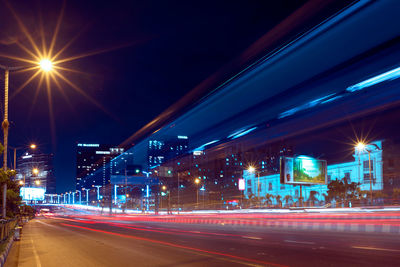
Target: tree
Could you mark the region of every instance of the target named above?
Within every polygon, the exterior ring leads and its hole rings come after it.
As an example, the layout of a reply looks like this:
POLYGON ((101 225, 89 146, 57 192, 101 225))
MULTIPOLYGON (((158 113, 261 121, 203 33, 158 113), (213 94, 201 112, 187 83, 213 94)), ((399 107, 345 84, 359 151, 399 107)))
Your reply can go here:
POLYGON ((316 195, 319 195, 319 192, 312 190, 314 191, 310 191, 309 199, 308 200, 312 206, 314 205, 316 201, 318 201, 318 199, 316 197, 316 195))
MULTIPOLYGON (((6 216, 11 218, 20 213, 20 211, 21 197, 19 196, 20 188, 16 181, 10 179, 16 175, 16 171, 8 169, 4 171, 1 167, 0 172, 0 185, 2 189, 4 184, 8 185, 7 186, 6 203, 6 216)), ((2 144, 0 142, 0 153, 2 153, 4 148, 2 144)))
POLYGON ((291 195, 287 195, 284 197, 285 205, 285 206, 289 206, 290 208, 290 206, 293 201, 293 199, 291 195))
POLYGON ((272 204, 272 200, 274 197, 274 195, 268 193, 265 195, 265 199, 267 206, 270 206, 272 204))
POLYGON ((348 202, 348 201, 358 199, 360 198, 361 192, 359 188, 360 184, 359 183, 351 182, 353 183, 348 183, 347 179, 342 179, 344 180, 335 180, 331 181, 328 185, 328 192, 327 199, 330 201, 334 200, 337 202, 341 202, 346 204, 347 206, 348 202))
POLYGON ((249 196, 249 200, 251 208, 253 205, 253 207, 259 205, 260 201, 260 198, 255 195, 256 194, 251 193, 249 196))
POLYGON ((282 196, 278 195, 275 197, 277 204, 277 205, 280 209, 282 206, 282 204, 281 197, 282 196))

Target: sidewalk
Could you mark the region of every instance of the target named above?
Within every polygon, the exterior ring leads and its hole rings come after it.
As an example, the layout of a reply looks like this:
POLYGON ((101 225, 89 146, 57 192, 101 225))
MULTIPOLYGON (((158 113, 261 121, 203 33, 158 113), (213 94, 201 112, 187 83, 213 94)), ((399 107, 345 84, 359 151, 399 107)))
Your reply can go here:
POLYGON ((14 242, 8 256, 4 266, 7 267, 31 267, 35 266, 40 267, 40 261, 37 265, 37 253, 33 244, 32 240, 34 239, 34 235, 32 231, 32 220, 24 225, 22 232, 21 239, 20 241, 14 241, 14 242))

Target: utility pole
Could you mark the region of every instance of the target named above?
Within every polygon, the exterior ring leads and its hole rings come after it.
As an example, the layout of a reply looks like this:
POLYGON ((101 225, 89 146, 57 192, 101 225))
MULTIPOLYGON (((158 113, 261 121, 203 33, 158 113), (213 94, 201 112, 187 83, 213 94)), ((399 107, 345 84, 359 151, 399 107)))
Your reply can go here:
MULTIPOLYGON (((8 135, 8 129, 9 125, 8 116, 8 97, 9 75, 9 69, 5 67, 5 76, 4 97, 4 119, 2 123, 4 138, 3 149, 3 169, 5 173, 7 170, 7 157, 8 135)), ((3 201, 2 218, 5 219, 6 217, 6 201, 7 187, 7 183, 3 183, 3 201)))

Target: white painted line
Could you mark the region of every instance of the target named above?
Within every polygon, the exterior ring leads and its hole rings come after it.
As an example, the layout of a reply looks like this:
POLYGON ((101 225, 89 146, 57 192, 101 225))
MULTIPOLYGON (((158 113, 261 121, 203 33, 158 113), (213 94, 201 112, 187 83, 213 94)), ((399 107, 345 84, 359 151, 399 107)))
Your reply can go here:
POLYGON ((352 246, 352 248, 360 249, 371 250, 385 251, 396 252, 400 252, 400 250, 394 249, 378 248, 374 247, 370 247, 356 246, 352 246))
POLYGON ((300 241, 288 240, 284 240, 284 242, 291 243, 307 244, 315 244, 315 242, 300 241))
POLYGON ((41 263, 37 252, 33 243, 33 239, 31 237, 30 239, 32 246, 32 248, 36 264, 37 267, 41 267, 41 263))
POLYGON ((259 237, 247 236, 242 236, 242 238, 244 238, 256 240, 261 240, 263 239, 259 237))

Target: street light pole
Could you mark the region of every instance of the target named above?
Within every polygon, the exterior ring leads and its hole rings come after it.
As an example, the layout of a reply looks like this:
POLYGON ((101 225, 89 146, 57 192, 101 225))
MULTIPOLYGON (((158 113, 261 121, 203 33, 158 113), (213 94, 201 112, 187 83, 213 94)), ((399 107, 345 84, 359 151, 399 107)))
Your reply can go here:
POLYGON ((82 204, 81 201, 81 191, 79 190, 76 191, 79 193, 79 204, 81 205, 82 204))
POLYGON ((98 185, 93 186, 97 188, 97 201, 101 200, 100 199, 100 196, 99 191, 102 186, 98 185))
POLYGON ((368 149, 365 148, 368 146, 372 146, 376 147, 377 150, 382 150, 379 146, 373 143, 363 144, 365 143, 360 142, 356 145, 356 149, 360 150, 358 151, 363 151, 363 150, 368 152, 369 171, 369 175, 370 191, 370 202, 372 206, 373 199, 372 192, 373 194, 372 181, 372 173, 371 158, 371 154, 372 150, 368 149))
POLYGON ((86 202, 87 204, 86 205, 90 204, 89 203, 89 193, 88 193, 90 189, 84 189, 86 192, 86 202))
MULTIPOLYGON (((7 170, 7 156, 8 134, 8 128, 9 124, 8 119, 8 96, 9 74, 9 69, 5 67, 5 76, 4 97, 4 119, 2 123, 4 138, 3 149, 3 169, 5 173, 7 170)), ((6 199, 7 187, 7 183, 3 183, 3 200, 2 219, 6 218, 6 199)))
POLYGON ((370 201, 372 207, 372 200, 373 202, 372 193, 372 178, 371 163, 371 151, 369 150, 367 150, 368 154, 369 166, 369 172, 370 188, 370 201))
POLYGON ((199 189, 200 179, 198 178, 195 179, 196 189, 196 197, 197 195, 196 201, 196 205, 198 209, 199 201, 199 189))
MULTIPOLYGON (((3 149, 3 169, 5 173, 7 170, 7 165, 8 133, 9 124, 8 117, 8 111, 9 79, 9 74, 10 70, 17 70, 25 68, 23 67, 8 67, 0 64, 0 68, 4 70, 5 73, 4 76, 4 119, 2 123, 3 132, 4 138, 3 149)), ((3 185, 3 197, 2 214, 2 218, 6 218, 6 201, 7 189, 7 185, 5 182, 3 185)), ((44 71, 50 71, 52 68, 52 61, 48 60, 42 60, 39 63, 40 68, 44 71)))

